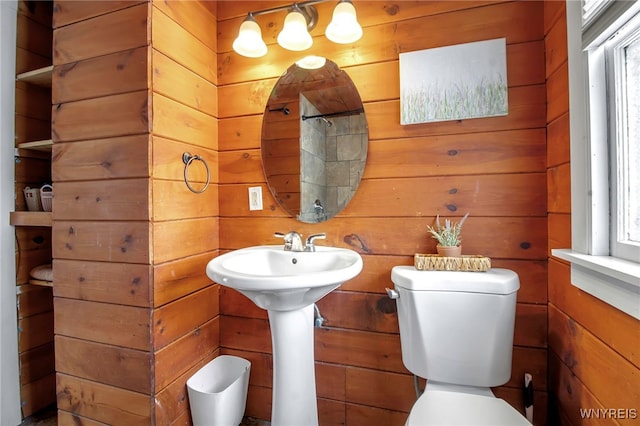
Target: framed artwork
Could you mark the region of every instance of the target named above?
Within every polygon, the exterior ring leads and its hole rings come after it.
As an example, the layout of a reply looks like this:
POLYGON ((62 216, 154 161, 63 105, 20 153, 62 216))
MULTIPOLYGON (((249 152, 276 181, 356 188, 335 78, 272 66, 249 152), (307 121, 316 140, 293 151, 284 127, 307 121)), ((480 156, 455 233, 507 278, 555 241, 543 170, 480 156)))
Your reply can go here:
POLYGON ((400 72, 400 121, 402 125, 505 115, 508 115, 508 95, 506 63, 506 38, 494 39, 399 54, 400 72))

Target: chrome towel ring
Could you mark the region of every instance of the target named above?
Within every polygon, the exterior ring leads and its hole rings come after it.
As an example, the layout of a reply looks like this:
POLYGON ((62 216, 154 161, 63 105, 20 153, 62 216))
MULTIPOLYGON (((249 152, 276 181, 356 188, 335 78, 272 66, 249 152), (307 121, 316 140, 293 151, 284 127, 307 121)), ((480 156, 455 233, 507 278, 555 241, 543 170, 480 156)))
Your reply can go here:
POLYGON ((185 165, 184 172, 184 179, 185 183, 189 190, 197 194, 203 193, 208 187, 210 182, 210 172, 209 167, 206 161, 201 156, 197 155, 192 155, 188 152, 184 152, 182 155, 182 160, 185 165), (192 187, 188 179, 188 168, 195 160, 199 160, 204 164, 206 171, 206 182, 203 188, 197 190, 192 187))

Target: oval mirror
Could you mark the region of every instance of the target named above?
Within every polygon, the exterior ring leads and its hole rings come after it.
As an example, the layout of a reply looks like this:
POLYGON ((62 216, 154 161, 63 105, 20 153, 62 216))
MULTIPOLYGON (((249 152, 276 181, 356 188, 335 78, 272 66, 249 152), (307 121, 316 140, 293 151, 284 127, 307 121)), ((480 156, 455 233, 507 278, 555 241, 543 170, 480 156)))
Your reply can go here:
POLYGON ((339 213, 353 197, 360 181, 365 167, 368 142, 368 128, 362 102, 358 92, 350 77, 329 59, 318 69, 310 69, 294 64, 279 78, 268 100, 263 117, 261 149, 263 167, 269 188, 279 205, 292 216, 305 223, 315 223, 327 220, 339 213))

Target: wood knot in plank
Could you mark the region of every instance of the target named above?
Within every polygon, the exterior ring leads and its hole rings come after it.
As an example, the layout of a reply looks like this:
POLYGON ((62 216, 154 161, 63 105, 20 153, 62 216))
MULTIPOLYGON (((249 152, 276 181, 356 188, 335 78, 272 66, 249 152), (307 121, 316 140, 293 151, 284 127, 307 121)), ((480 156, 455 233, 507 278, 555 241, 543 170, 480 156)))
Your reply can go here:
POLYGON ((349 234, 344 237, 343 240, 345 243, 353 247, 359 251, 366 253, 371 253, 371 250, 367 246, 365 242, 361 238, 361 237, 356 234, 349 234))

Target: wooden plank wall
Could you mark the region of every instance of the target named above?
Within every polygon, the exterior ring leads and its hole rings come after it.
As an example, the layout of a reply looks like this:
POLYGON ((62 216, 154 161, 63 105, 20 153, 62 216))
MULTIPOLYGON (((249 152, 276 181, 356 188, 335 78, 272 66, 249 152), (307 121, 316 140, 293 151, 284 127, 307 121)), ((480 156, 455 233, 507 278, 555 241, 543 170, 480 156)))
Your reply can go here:
MULTIPOLYGON (((369 127, 369 154, 363 180, 353 200, 339 216, 319 225, 302 224, 287 216, 270 195, 260 164, 260 133, 264 106, 275 80, 301 55, 283 50, 274 43, 285 13, 256 16, 270 51, 263 59, 246 59, 232 52, 231 44, 247 12, 267 8, 283 2, 218 2, 218 29, 220 249, 225 250, 260 244, 279 244, 271 235, 276 231, 327 232, 325 244, 353 248, 363 254, 364 268, 360 275, 318 302, 327 327, 315 331, 315 348, 320 424, 327 425, 403 424, 415 398, 411 376, 402 364, 395 306, 387 297, 384 289, 391 286, 390 271, 393 265, 411 264, 415 252, 435 252, 435 241, 428 238, 425 227, 439 214, 459 217, 469 211, 471 215, 464 228, 464 252, 491 256, 494 266, 517 270, 523 283, 518 298, 512 379, 494 391, 522 412, 521 385, 525 371, 534 375, 536 425, 547 423, 547 236, 546 101, 543 3, 535 2, 478 1, 474 2, 397 2, 353 1, 365 34, 354 46, 332 44, 321 34, 331 16, 333 2, 316 5, 320 16, 310 54, 324 55, 345 69, 354 81, 363 100, 369 127), (398 53, 501 37, 507 38, 509 116, 406 126, 399 125, 399 98, 398 53), (247 190, 249 186, 263 186, 264 211, 248 211, 247 190)), ((224 353, 238 354, 253 361, 246 414, 263 419, 270 419, 271 377, 271 346, 266 313, 232 290, 220 288, 221 344, 224 353)))
MULTIPOLYGON (((26 417, 55 402, 55 380, 53 338, 53 301, 51 288, 29 285, 29 272, 36 266, 51 262, 51 229, 46 227, 16 227, 16 258, 17 274, 16 278, 21 400, 22 416, 26 417)), ((18 4, 16 74, 38 69, 52 64, 52 2, 28 2, 20 0, 18 4)), ((16 135, 15 144, 51 139, 51 88, 16 81, 16 135)), ((38 188, 46 183, 51 183, 51 161, 49 153, 21 150, 15 166, 16 211, 27 211, 26 203, 23 194, 24 187, 38 188)))
MULTIPOLYGON (((156 425, 190 425, 186 381, 200 367, 219 354, 219 286, 208 279, 205 273, 206 263, 218 253, 218 159, 217 154, 218 112, 215 2, 201 2, 154 1, 151 10, 152 29, 151 41, 153 125, 152 134, 152 177, 153 287, 153 322, 154 386, 155 402, 153 410, 156 425), (189 190, 184 181, 183 152, 199 155, 206 161, 210 170, 210 185, 203 194, 195 194, 189 190)), ((188 178, 195 189, 203 188, 206 180, 206 170, 201 162, 196 161, 189 167, 188 178)))
POLYGON ((55 341, 59 424, 96 421, 105 423, 150 424, 151 364, 151 331, 150 200, 149 196, 150 162, 148 103, 148 5, 143 2, 76 2, 56 1, 54 8, 53 142, 53 178, 56 190, 54 205, 53 230, 55 341))
MULTIPOLYGON (((638 321, 571 285, 570 264, 550 256, 549 261, 549 304, 548 308, 549 340, 549 391, 551 403, 550 423, 560 425, 603 424, 637 424, 640 396, 640 337, 638 321), (582 418, 580 409, 614 409, 618 418, 582 418)), ((547 166, 549 220, 548 221, 549 249, 571 247, 571 229, 568 82, 566 36, 566 11, 564 2, 545 1, 545 35, 546 55, 548 145, 547 166)))
MULTIPOLYGON (((53 177, 56 187, 53 230, 55 339, 59 424, 85 423, 126 424, 189 424, 185 380, 218 352, 218 288, 204 275, 204 265, 217 251, 217 99, 215 91, 215 14, 208 3, 127 1, 89 2, 56 1, 54 13, 53 139, 54 143, 53 177), (182 152, 187 151, 204 156, 212 172, 210 189, 199 197, 188 191, 183 180, 182 152)), ((204 171, 195 167, 189 175, 196 187, 204 183, 204 171)))

